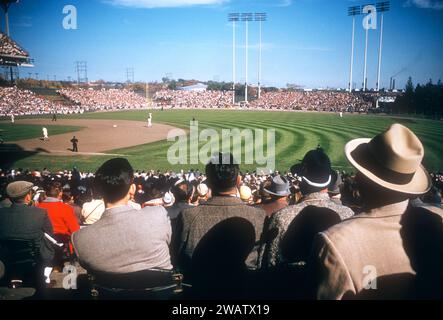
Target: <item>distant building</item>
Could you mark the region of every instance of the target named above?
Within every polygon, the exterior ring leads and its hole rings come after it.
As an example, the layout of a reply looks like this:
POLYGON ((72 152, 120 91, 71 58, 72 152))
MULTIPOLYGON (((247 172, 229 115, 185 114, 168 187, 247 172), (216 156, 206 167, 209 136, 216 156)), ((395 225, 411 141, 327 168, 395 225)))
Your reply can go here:
POLYGON ((207 90, 207 85, 206 85, 202 83, 196 83, 198 84, 187 86, 177 88, 177 90, 186 91, 203 92, 207 90))

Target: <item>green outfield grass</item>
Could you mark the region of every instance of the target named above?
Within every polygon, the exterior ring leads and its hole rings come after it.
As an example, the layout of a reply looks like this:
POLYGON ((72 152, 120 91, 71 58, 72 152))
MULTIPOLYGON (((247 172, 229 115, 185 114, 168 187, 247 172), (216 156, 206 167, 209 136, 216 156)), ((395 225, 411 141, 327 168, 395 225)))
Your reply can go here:
MULTIPOLYGON (((2 138, 5 142, 22 140, 35 138, 42 137, 42 125, 35 125, 4 123, 0 123, 0 133, 2 138)), ((46 127, 51 134, 51 136, 80 130, 83 127, 75 126, 58 126, 48 125, 46 127)))
MULTIPOLYGON (((190 121, 194 118, 199 121, 199 129, 212 128, 217 130, 233 128, 257 128, 261 129, 274 128, 276 132, 276 169, 283 171, 302 158, 305 153, 319 144, 329 155, 335 168, 348 170, 351 168, 345 158, 343 149, 346 142, 354 138, 363 137, 372 137, 386 128, 391 124, 397 122, 404 124, 417 134, 425 146, 425 157, 424 164, 430 170, 441 170, 443 155, 443 126, 441 121, 395 118, 386 116, 352 115, 345 114, 342 119, 336 114, 289 112, 268 112, 201 110, 153 110, 151 111, 129 111, 85 114, 69 117, 85 119, 107 119, 132 120, 145 121, 149 112, 153 112, 153 123, 160 122, 187 129, 190 121)), ((167 160, 167 151, 172 142, 161 141, 129 148, 108 151, 126 156, 136 169, 176 169, 204 168, 203 164, 171 165, 167 160)), ((84 156, 72 157, 50 156, 39 154, 15 162, 15 167, 40 168, 45 166, 52 169, 66 169, 75 165, 82 170, 95 170, 104 160, 111 158, 107 156, 84 156)), ((252 170, 256 168, 256 164, 240 166, 245 170, 252 170)))

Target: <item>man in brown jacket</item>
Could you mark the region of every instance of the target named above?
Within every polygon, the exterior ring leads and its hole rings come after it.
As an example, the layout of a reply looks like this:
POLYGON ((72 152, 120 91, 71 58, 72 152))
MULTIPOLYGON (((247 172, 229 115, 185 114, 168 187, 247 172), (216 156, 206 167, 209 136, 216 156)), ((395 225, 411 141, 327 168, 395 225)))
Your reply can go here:
MULTIPOLYGON (((184 210, 178 218, 181 232, 180 254, 180 265, 183 269, 190 268, 196 249, 205 247, 202 239, 208 240, 215 240, 210 234, 216 234, 220 227, 224 227, 230 232, 231 238, 226 234, 224 239, 222 233, 218 233, 223 238, 218 247, 214 242, 211 253, 215 255, 212 259, 212 263, 215 269, 219 256, 227 249, 234 237, 240 239, 248 233, 252 233, 253 246, 247 256, 246 263, 248 267, 253 268, 257 266, 258 249, 266 213, 261 209, 248 206, 242 202, 238 195, 237 187, 240 181, 238 164, 235 164, 232 154, 224 154, 220 153, 212 158, 206 167, 207 180, 213 196, 205 203, 197 207, 184 210)), ((206 258, 211 265, 211 258, 207 256, 206 258)), ((237 243, 239 248, 243 243, 237 243)))
POLYGON ((442 264, 438 256, 441 252, 437 243, 441 243, 441 235, 442 213, 437 214, 424 210, 418 214, 410 213, 412 209, 408 208, 409 200, 427 192, 431 186, 430 177, 421 164, 424 154, 424 148, 414 133, 400 124, 393 124, 388 130, 371 139, 356 139, 348 142, 345 148, 346 157, 358 171, 356 178, 366 207, 363 213, 347 220, 319 234, 313 249, 312 264, 315 281, 314 289, 317 299, 364 299, 368 298, 387 299, 417 298, 417 278, 427 273, 422 267, 428 265, 442 264), (423 265, 426 255, 429 263, 423 265), (430 223, 425 221, 438 221, 430 223))

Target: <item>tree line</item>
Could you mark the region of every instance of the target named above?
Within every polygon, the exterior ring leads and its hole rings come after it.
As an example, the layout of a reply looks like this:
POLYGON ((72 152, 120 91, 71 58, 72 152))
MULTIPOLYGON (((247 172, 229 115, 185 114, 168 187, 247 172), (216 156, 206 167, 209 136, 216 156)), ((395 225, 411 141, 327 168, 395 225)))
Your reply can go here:
POLYGON ((427 83, 423 85, 419 83, 415 86, 414 85, 411 77, 409 77, 405 89, 404 95, 398 96, 393 106, 393 111, 397 113, 403 113, 421 115, 428 117, 439 119, 443 117, 443 84, 441 80, 434 84, 431 78, 427 83))

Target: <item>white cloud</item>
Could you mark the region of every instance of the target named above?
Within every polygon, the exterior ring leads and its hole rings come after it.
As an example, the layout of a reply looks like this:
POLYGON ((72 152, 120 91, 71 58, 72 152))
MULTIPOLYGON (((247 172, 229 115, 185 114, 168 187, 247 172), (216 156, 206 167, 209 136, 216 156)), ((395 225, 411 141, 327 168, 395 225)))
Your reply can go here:
POLYGON ((129 7, 142 8, 163 8, 184 7, 188 6, 211 5, 216 5, 224 3, 230 0, 104 0, 105 3, 113 4, 113 5, 129 7))
POLYGON ((286 7, 291 5, 292 4, 292 0, 283 0, 278 4, 276 5, 279 7, 286 7))
POLYGON ((430 9, 439 10, 443 10, 443 1, 437 0, 407 0, 404 5, 407 6, 415 6, 419 8, 430 9))

